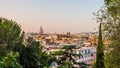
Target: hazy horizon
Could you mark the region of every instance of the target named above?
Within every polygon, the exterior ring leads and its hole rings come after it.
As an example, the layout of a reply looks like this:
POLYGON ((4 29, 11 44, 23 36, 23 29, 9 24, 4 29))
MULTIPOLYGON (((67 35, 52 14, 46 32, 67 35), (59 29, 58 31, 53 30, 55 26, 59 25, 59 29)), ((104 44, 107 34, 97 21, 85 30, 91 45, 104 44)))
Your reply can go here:
POLYGON ((92 13, 95 12, 103 6, 104 0, 0 0, 0 6, 1 10, 0 13, 0 17, 3 17, 9 19, 13 19, 11 20, 15 21, 21 25, 23 30, 25 30, 25 32, 39 32, 40 25, 41 26, 42 26, 45 33, 58 33, 69 32, 73 33, 86 32, 90 32, 94 31, 95 28, 97 28, 97 24, 95 20, 92 19, 95 18, 92 13))

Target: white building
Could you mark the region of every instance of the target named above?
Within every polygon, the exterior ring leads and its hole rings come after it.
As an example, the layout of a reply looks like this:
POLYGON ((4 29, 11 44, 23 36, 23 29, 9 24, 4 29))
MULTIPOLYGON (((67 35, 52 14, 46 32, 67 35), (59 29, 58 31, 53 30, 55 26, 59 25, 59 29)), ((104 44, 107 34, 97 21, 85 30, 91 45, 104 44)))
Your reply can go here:
POLYGON ((76 53, 79 54, 81 54, 81 56, 77 58, 77 62, 84 62, 88 64, 91 64, 95 61, 96 57, 96 47, 81 47, 80 49, 76 49, 76 53))

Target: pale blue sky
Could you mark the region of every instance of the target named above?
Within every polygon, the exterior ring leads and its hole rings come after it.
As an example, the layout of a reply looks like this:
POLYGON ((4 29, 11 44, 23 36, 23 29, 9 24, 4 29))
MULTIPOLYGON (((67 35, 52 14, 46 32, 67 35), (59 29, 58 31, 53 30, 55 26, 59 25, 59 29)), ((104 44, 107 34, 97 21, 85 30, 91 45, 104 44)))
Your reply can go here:
POLYGON ((98 28, 97 27, 95 22, 96 21, 91 19, 94 18, 94 17, 92 13, 95 12, 103 6, 104 0, 0 0, 0 16, 3 17, 14 20, 15 21, 19 23, 26 32, 30 31, 31 32, 38 32, 40 27, 41 26, 42 26, 45 32, 48 33, 53 33, 58 32, 56 33, 68 32, 77 33, 81 32, 85 32, 94 31, 94 28, 98 28))

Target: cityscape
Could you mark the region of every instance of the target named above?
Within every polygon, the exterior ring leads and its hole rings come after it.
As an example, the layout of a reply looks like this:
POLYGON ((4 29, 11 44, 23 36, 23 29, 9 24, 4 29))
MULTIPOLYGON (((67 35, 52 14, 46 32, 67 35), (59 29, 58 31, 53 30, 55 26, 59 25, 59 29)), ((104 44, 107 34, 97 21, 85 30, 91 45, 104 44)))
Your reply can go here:
MULTIPOLYGON (((44 50, 49 54, 53 52, 61 51, 62 49, 62 47, 67 46, 77 46, 77 48, 73 51, 77 54, 81 54, 81 56, 80 56, 76 58, 75 58, 77 62, 84 62, 84 63, 92 65, 96 59, 96 46, 98 43, 98 32, 84 32, 80 33, 72 34, 69 32, 58 34, 56 33, 52 34, 48 34, 50 33, 46 34, 44 33, 44 29, 41 27, 43 26, 41 26, 38 33, 30 32, 26 33, 26 38, 31 37, 37 41, 42 45, 44 50)), ((105 45, 109 44, 109 41, 104 39, 103 42, 104 46, 105 45)))
POLYGON ((120 12, 120 1, 118 0, 95 0, 91 1, 87 0, 87 1, 78 0, 72 1, 74 0, 63 0, 65 1, 59 0, 26 0, 10 0, 12 1, 5 0, 1 0, 0 3, 0 9, 1 7, 0 16, 0 68, 120 68, 120 49, 119 51, 120 45, 120 12))

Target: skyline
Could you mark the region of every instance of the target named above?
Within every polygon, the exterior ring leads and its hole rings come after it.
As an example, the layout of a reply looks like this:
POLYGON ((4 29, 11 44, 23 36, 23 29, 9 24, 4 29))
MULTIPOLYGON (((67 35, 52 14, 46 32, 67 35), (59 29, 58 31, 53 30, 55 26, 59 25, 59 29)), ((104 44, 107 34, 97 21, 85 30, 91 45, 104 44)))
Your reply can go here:
POLYGON ((102 6, 104 2, 103 0, 91 0, 93 1, 87 0, 88 1, 80 0, 82 1, 78 0, 59 0, 26 0, 0 0, 0 6, 1 10, 0 13, 1 17, 7 18, 17 22, 18 23, 23 27, 21 28, 27 32, 39 32, 40 25, 41 26, 42 26, 45 33, 58 33, 69 32, 74 33, 85 32, 89 32, 94 31, 95 28, 97 28, 97 24, 95 20, 91 20, 96 17, 91 13, 95 12, 102 7, 102 6))

